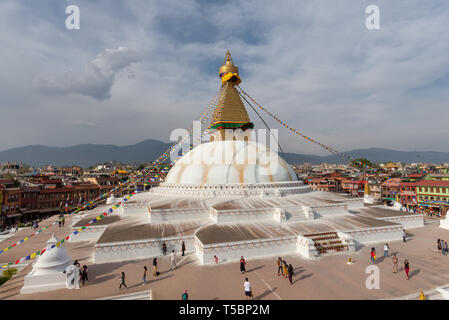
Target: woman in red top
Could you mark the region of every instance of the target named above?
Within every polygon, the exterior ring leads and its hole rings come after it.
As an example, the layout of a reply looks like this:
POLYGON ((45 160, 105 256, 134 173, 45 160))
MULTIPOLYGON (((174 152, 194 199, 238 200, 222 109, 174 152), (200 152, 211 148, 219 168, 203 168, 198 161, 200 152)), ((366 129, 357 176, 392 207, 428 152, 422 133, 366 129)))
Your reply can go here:
POLYGON ((409 276, 410 264, 406 258, 404 261, 404 269, 406 274, 407 280, 409 280, 409 276))
POLYGON ((376 259, 376 251, 374 247, 373 247, 371 251, 371 260, 373 264, 375 263, 376 259))
POLYGON ((243 257, 244 256, 241 256, 240 263, 240 270, 242 274, 246 272, 246 262, 243 257))

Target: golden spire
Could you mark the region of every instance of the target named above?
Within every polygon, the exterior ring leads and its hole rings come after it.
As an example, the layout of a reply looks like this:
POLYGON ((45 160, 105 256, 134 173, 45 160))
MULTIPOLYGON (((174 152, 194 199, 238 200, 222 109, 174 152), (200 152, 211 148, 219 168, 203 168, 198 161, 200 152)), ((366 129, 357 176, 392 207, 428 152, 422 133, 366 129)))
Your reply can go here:
POLYGON ((369 195, 370 194, 370 190, 369 183, 368 181, 365 185, 364 192, 365 195, 369 195))
POLYGON ((223 135, 225 129, 234 129, 232 130, 240 129, 245 130, 253 127, 247 112, 237 91, 234 86, 242 82, 238 74, 238 67, 234 65, 230 52, 227 50, 223 64, 219 70, 219 75, 222 81, 222 90, 218 102, 217 107, 212 118, 210 128, 219 130, 223 135))

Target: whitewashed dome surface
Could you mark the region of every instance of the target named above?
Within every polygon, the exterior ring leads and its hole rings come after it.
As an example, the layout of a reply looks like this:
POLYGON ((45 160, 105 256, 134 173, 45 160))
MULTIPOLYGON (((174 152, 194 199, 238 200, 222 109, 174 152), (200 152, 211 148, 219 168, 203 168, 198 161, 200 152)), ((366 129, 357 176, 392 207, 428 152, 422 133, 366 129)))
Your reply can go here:
POLYGON ((220 140, 201 144, 190 151, 177 162, 170 171, 165 181, 167 184, 190 185, 240 184, 249 184, 298 181, 297 176, 288 164, 277 154, 264 145, 254 141, 232 140, 220 140))
POLYGON ((47 251, 42 254, 35 263, 33 267, 34 274, 38 275, 49 274, 53 274, 56 272, 61 272, 65 270, 66 266, 71 263, 71 259, 67 252, 66 248, 62 246, 54 247, 53 249, 49 249, 52 245, 57 243, 58 241, 53 233, 52 237, 47 241, 47 251))

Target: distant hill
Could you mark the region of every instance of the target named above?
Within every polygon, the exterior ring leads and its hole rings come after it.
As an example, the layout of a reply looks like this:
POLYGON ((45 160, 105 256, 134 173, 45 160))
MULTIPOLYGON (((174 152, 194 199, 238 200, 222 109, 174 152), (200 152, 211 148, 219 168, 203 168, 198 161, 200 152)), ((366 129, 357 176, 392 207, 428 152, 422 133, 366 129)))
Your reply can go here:
MULTIPOLYGON (((69 147, 52 147, 40 145, 35 145, 27 146, 0 151, 0 162, 22 162, 32 166, 53 165, 62 165, 66 166, 75 165, 86 167, 105 161, 118 161, 122 163, 146 163, 154 160, 169 148, 170 144, 155 140, 147 140, 133 145, 126 146, 83 144, 69 147)), ((379 148, 370 148, 368 149, 359 149, 346 152, 354 158, 366 158, 373 162, 381 162, 390 161, 408 163, 418 162, 429 163, 449 163, 449 153, 426 151, 425 152, 415 151, 406 152, 379 148)), ((288 162, 293 164, 308 163, 317 164, 325 162, 330 164, 341 163, 346 163, 345 159, 337 155, 320 156, 304 154, 288 153, 284 153, 280 155, 288 162)))
POLYGON ((156 140, 146 140, 130 146, 125 146, 84 144, 68 147, 51 147, 40 145, 35 145, 27 146, 0 151, 0 162, 12 161, 13 162, 22 162, 32 166, 53 165, 62 165, 64 166, 77 165, 84 167, 88 167, 95 164, 106 161, 118 161, 122 163, 136 163, 149 162, 156 159, 172 145, 156 140))
MULTIPOLYGON (((384 162, 389 161, 405 163, 434 163, 438 164, 443 163, 449 163, 449 153, 429 151, 401 151, 379 148, 370 148, 366 149, 357 149, 345 152, 354 158, 364 158, 368 159, 372 162, 384 162)), ((306 162, 316 164, 325 162, 330 164, 343 163, 348 162, 341 156, 332 154, 327 156, 319 156, 289 153, 284 153, 283 158, 290 163, 302 163, 306 162)))

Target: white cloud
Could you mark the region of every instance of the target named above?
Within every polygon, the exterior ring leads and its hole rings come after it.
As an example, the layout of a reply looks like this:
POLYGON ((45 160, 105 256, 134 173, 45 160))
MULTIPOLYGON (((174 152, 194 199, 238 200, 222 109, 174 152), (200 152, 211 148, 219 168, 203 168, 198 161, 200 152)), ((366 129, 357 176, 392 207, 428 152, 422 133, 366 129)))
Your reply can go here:
POLYGON ((138 50, 122 46, 115 49, 106 49, 88 64, 84 68, 81 72, 76 72, 72 70, 68 71, 64 74, 49 78, 40 78, 35 83, 35 87, 42 92, 53 94, 68 94, 73 93, 88 96, 98 100, 103 100, 111 97, 111 89, 114 84, 117 74, 123 71, 128 71, 128 78, 134 77, 130 65, 141 61, 141 56, 138 50))

